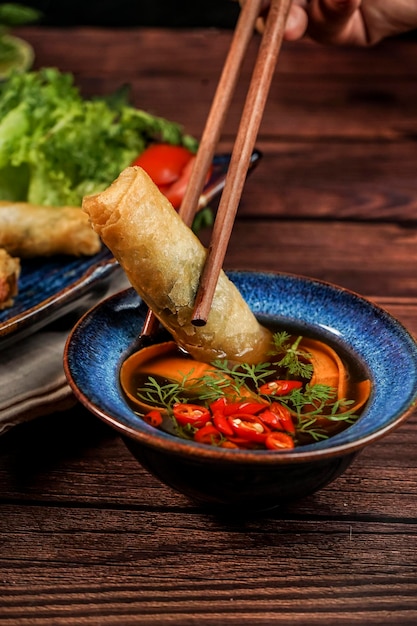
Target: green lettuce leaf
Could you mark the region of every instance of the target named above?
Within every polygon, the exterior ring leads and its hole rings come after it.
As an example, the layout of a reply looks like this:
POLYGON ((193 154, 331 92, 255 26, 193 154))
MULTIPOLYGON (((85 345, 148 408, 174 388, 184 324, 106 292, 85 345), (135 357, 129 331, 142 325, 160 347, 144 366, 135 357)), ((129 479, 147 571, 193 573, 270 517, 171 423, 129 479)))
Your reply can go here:
POLYGON ((192 150, 196 149, 196 141, 184 133, 180 125, 131 107, 123 97, 84 99, 74 85, 72 75, 63 73, 54 68, 44 68, 39 71, 13 74, 0 86, 0 200, 24 201, 53 206, 71 205, 80 207, 83 196, 103 190, 152 142, 159 141, 184 145, 192 150))

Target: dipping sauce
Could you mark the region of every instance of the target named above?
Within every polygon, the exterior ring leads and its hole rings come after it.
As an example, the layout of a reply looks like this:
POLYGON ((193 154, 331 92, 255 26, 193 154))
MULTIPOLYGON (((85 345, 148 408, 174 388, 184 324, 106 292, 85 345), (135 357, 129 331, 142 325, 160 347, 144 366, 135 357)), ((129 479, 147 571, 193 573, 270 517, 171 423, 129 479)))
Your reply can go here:
POLYGON ((226 448, 285 450, 326 439, 350 426, 358 419, 371 391, 371 382, 353 359, 340 356, 335 348, 320 340, 282 331, 273 333, 273 342, 264 362, 256 364, 235 363, 219 360, 209 364, 197 361, 178 348, 174 341, 152 345, 134 354, 123 363, 121 371, 121 384, 133 409, 148 423, 190 440, 226 448))

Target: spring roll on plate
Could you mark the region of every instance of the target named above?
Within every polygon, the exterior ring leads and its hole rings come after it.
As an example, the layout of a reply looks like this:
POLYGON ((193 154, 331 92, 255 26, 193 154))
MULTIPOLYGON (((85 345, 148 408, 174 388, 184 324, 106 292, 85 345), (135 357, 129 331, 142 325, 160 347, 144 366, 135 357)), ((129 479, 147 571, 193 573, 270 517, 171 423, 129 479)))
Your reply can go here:
POLYGON ((18 292, 18 281, 20 273, 20 260, 9 255, 6 250, 0 248, 0 310, 13 306, 14 299, 18 292))
POLYGON ((83 208, 89 216, 93 227, 121 265, 134 289, 152 310, 166 329, 170 331, 177 343, 195 358, 208 362, 218 358, 254 363, 264 360, 271 343, 271 333, 260 325, 237 289, 222 271, 219 279, 207 323, 204 327, 196 327, 191 322, 195 297, 206 256, 206 250, 191 230, 183 222, 170 203, 162 194, 143 169, 136 167, 127 167, 108 189, 98 194, 84 198, 83 208))
POLYGON ((59 254, 79 256, 84 255, 94 255, 100 250, 101 244, 99 238, 90 226, 88 218, 79 207, 54 207, 33 205, 25 202, 12 202, 0 201, 0 247, 5 249, 9 254, 22 258, 45 257, 59 254))

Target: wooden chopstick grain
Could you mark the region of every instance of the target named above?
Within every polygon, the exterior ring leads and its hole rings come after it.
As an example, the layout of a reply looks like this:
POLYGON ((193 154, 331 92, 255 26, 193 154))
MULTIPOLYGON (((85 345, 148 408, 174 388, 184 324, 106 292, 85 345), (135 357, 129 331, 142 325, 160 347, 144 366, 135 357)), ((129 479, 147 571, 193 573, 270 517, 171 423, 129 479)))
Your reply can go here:
POLYGON ((221 270, 249 166, 252 154, 282 42, 291 0, 272 0, 243 111, 224 188, 219 205, 211 239, 195 302, 192 321, 196 326, 204 325, 207 321, 219 275, 221 270))
MULTIPOLYGON (((261 9, 262 0, 249 0, 242 8, 234 32, 232 40, 208 115, 185 194, 179 210, 179 215, 187 225, 191 226, 196 213, 199 207, 199 200, 203 191, 209 169, 211 165, 233 94, 235 90, 244 58, 255 29, 255 25, 261 9)), ((159 323, 153 312, 149 310, 142 328, 141 337, 150 336, 157 331, 159 323)))
POLYGON ((249 44, 254 32, 256 21, 259 16, 263 0, 248 0, 243 7, 236 25, 231 45, 216 90, 204 128, 187 188, 178 213, 187 225, 191 226, 198 207, 199 199, 203 191, 207 174, 211 165, 220 136, 237 83, 244 58, 249 44))

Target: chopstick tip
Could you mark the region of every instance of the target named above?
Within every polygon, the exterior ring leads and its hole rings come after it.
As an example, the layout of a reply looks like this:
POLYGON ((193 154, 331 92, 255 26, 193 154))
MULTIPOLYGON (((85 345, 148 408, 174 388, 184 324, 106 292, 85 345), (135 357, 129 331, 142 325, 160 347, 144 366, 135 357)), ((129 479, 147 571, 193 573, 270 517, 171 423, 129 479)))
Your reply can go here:
POLYGON ((207 319, 205 319, 201 316, 196 316, 198 317, 194 317, 191 321, 194 326, 198 327, 202 327, 206 325, 207 321, 207 319))

